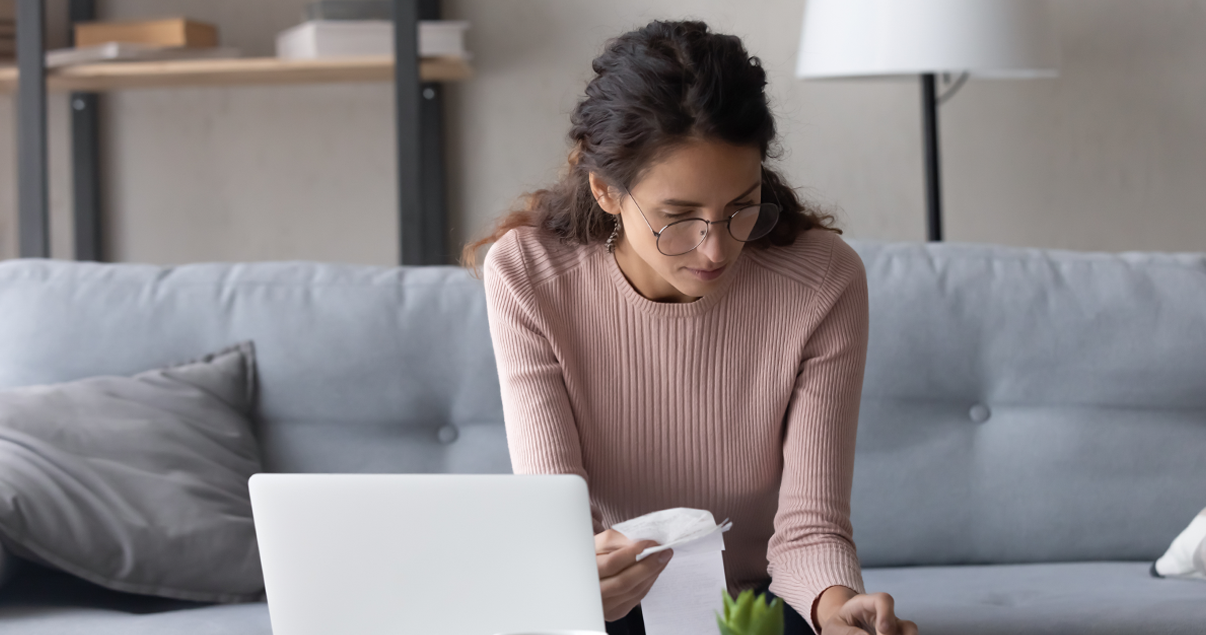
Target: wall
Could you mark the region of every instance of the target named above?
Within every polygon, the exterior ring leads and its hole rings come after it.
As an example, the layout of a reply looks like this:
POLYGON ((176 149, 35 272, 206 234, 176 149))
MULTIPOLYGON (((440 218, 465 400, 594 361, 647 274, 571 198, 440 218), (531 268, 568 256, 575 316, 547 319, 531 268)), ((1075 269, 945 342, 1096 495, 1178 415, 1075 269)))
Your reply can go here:
MULTIPOLYGON (((1059 80, 972 81, 941 112, 948 239, 1086 250, 1206 250, 1206 0, 1054 0, 1063 61, 1059 80)), ((481 231, 522 192, 552 180, 564 160, 567 117, 589 75, 589 63, 607 38, 656 17, 697 17, 743 38, 770 72, 772 97, 783 135, 782 169, 815 200, 837 211, 850 236, 888 240, 921 240, 924 236, 919 95, 916 81, 801 82, 792 77, 803 5, 800 0, 659 0, 654 2, 565 0, 444 0, 445 16, 473 21, 469 40, 478 77, 450 87, 448 105, 451 238, 457 244, 481 231)), ((396 262, 391 88, 381 84, 126 91, 108 96, 104 117, 109 253, 117 260, 163 262, 300 258, 386 264, 396 262)), ((225 42, 251 55, 271 54, 273 34, 297 22, 306 0, 101 0, 103 15, 116 18, 182 14, 219 23, 225 42)), ((52 98, 54 254, 69 254, 69 192, 65 96, 52 98)), ((0 133, 0 257, 15 256, 13 136, 0 133)), ((0 121, 14 121, 12 98, 0 96, 0 121)))

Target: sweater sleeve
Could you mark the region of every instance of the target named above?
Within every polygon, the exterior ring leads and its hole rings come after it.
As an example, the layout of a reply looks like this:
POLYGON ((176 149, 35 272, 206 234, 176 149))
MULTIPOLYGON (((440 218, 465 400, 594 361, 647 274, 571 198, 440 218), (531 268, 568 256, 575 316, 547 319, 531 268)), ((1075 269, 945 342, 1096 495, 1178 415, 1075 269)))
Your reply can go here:
MULTIPOLYGON (((576 474, 589 481, 583 462, 579 436, 561 366, 547 333, 531 283, 522 244, 512 231, 492 247, 485 261, 484 274, 489 325, 499 376, 507 441, 513 470, 517 474, 576 474)), ((601 513, 592 501, 591 510, 595 533, 602 532, 601 513)))
POLYGON ((850 505, 856 433, 867 346, 869 320, 866 277, 860 258, 847 244, 834 237, 826 277, 817 293, 811 323, 816 325, 806 345, 786 417, 783 447, 783 471, 773 536, 768 545, 769 572, 773 580, 770 589, 803 615, 811 615, 822 591, 839 584, 863 594, 861 571, 852 537, 850 505))

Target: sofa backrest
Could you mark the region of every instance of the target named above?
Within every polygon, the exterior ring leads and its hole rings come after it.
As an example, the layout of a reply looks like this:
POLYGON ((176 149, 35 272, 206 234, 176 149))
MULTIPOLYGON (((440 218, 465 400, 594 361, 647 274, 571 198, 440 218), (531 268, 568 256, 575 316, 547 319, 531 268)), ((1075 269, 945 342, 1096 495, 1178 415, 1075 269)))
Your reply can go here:
MULTIPOLYGON (((864 566, 1094 560, 1155 559, 1206 502, 1206 257, 1185 255, 1102 255, 963 245, 880 244, 852 242, 865 261, 871 296, 871 337, 860 422, 852 507, 856 543, 864 566)), ((0 388, 70 380, 100 374, 128 374, 195 357, 248 338, 256 343, 260 383, 260 436, 268 470, 346 472, 508 472, 509 464, 481 282, 454 267, 392 269, 307 263, 205 264, 171 268, 35 261, 0 261, 0 388)))
POLYGON ((487 326, 482 283, 455 267, 397 269, 306 263, 200 264, 172 268, 27 260, 0 262, 0 388, 71 380, 101 374, 127 375, 200 356, 244 339, 255 342, 259 381, 259 436, 267 470, 298 472, 510 472, 497 377, 487 326))
POLYGON ((1206 504, 1206 257, 1199 255, 1091 254, 984 246, 855 243, 869 274, 871 332, 858 439, 851 516, 860 557, 865 566, 1099 560, 1153 560, 1206 504))

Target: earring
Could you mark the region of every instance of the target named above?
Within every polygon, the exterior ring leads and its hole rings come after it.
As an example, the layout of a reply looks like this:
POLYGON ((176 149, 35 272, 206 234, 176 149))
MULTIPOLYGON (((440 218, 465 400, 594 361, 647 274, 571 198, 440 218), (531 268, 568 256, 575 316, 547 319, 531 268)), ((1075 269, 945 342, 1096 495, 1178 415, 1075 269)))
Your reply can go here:
POLYGON ((606 248, 609 253, 614 253, 615 245, 615 241, 620 232, 621 220, 618 214, 615 217, 615 223, 612 232, 606 242, 606 248))

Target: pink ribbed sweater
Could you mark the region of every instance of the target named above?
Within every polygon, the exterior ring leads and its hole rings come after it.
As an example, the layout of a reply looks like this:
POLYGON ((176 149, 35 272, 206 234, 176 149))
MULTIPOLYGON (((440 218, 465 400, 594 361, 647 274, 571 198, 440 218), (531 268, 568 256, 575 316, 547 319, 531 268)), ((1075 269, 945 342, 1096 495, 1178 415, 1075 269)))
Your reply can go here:
POLYGON ((579 474, 588 482, 596 531, 644 513, 675 507, 707 508, 717 520, 732 519, 724 556, 727 579, 733 592, 772 580, 771 590, 806 617, 823 589, 840 584, 863 593, 860 569, 851 535, 849 510, 858 410, 866 354, 868 311, 865 273, 857 254, 833 232, 810 230, 788 248, 745 249, 714 292, 691 303, 654 303, 636 292, 603 246, 572 247, 530 227, 510 231, 490 249, 484 266, 490 327, 499 371, 509 449, 515 473, 579 474))

